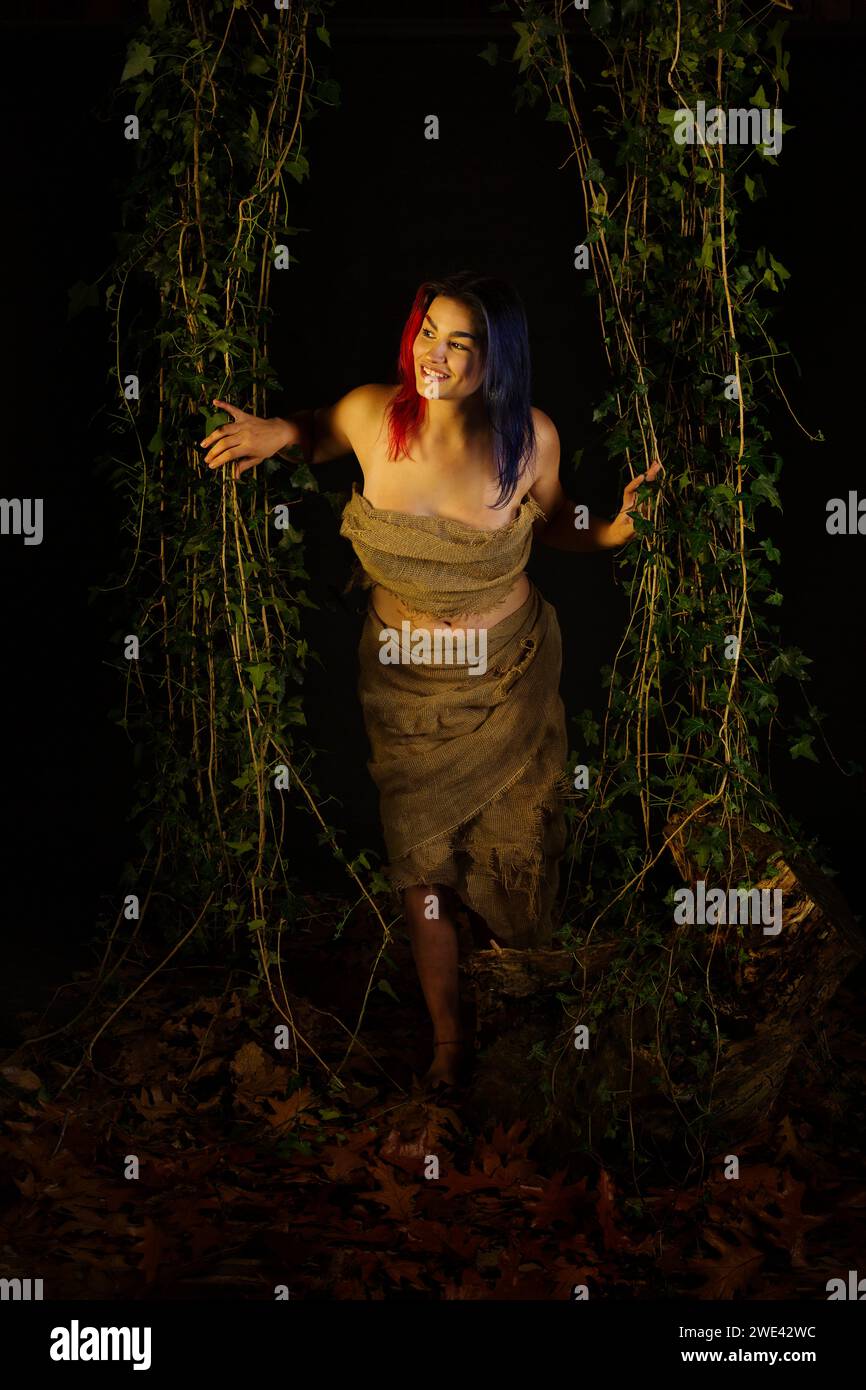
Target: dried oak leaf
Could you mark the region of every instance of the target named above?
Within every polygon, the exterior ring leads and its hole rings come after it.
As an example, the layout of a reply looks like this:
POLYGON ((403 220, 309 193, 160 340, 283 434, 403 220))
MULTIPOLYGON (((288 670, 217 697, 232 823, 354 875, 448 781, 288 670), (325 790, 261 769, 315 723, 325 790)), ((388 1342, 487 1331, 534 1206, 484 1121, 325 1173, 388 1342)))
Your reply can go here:
POLYGON ((408 1231, 408 1240, 411 1245, 416 1245, 433 1254, 450 1253, 469 1263, 475 1260, 482 1243, 482 1237, 462 1225, 444 1223, 422 1219, 414 1219, 408 1231))
POLYGON ((700 1233, 702 1239, 719 1253, 719 1259, 706 1258, 689 1260, 686 1265, 689 1272, 703 1275, 705 1281, 694 1291, 694 1296, 703 1299, 730 1299, 748 1287, 759 1272, 764 1262, 764 1254, 745 1240, 726 1240, 721 1233, 709 1227, 700 1233))
POLYGON ((398 1120, 379 1147, 380 1157, 414 1175, 423 1171, 425 1156, 436 1155, 441 1161, 450 1154, 455 1128, 459 1128, 459 1121, 452 1111, 433 1106, 409 1104, 399 1112, 398 1120))
POLYGON ((618 1229, 615 1218, 615 1206, 616 1190, 614 1182, 606 1171, 602 1168, 599 1175, 597 1198, 595 1206, 605 1251, 633 1250, 632 1242, 629 1236, 618 1229))
MULTIPOLYGON (((488 1150, 483 1153, 481 1166, 474 1165, 468 1174, 464 1174, 455 1169, 450 1170, 440 1178, 444 1194, 448 1197, 470 1193, 478 1193, 495 1189, 500 1191, 518 1188, 522 1181, 535 1172, 535 1165, 527 1159, 505 1160, 500 1155, 488 1150)), ((493 1203, 498 1202, 498 1196, 493 1203)))
POLYGON ((280 1128, 294 1121, 300 1113, 314 1106, 317 1102, 311 1087, 303 1087, 293 1093, 284 1100, 279 1100, 271 1096, 267 1096, 267 1102, 273 1113, 267 1117, 270 1124, 275 1128, 280 1128))
POLYGON ((745 1211, 763 1226, 772 1243, 788 1252, 794 1268, 803 1268, 807 1263, 804 1253, 805 1240, 809 1232, 829 1219, 829 1214, 808 1214, 803 1212, 801 1204, 806 1190, 806 1183, 797 1181, 788 1171, 768 1169, 759 1185, 751 1192, 747 1190, 741 1193, 741 1201, 745 1211))
POLYGON ((361 1152, 376 1138, 375 1130, 370 1129, 362 1131, 356 1131, 344 1144, 330 1143, 324 1145, 319 1152, 320 1160, 328 1171, 329 1178, 333 1181, 340 1181, 358 1169, 368 1167, 371 1158, 361 1152))
POLYGON ((147 1089, 143 1087, 138 1099, 131 1097, 130 1102, 134 1109, 145 1118, 150 1121, 176 1115, 181 1105, 177 1094, 172 1094, 170 1100, 166 1100, 160 1086, 152 1086, 149 1094, 147 1089))
POLYGON ((525 1263, 524 1256, 519 1249, 512 1248, 501 1252, 498 1260, 499 1276, 491 1292, 491 1298, 495 1300, 548 1300, 551 1292, 551 1282, 549 1276, 541 1269, 521 1270, 520 1266, 525 1263))
POLYGON ((497 1125, 489 1141, 479 1140, 474 1155, 474 1163, 467 1175, 452 1169, 442 1180, 443 1188, 448 1198, 455 1195, 492 1189, 505 1190, 516 1189, 529 1178, 536 1175, 536 1164, 525 1155, 532 1137, 523 1121, 518 1121, 506 1131, 502 1125, 497 1125))
POLYGON ((776 1159, 790 1157, 799 1162, 808 1161, 808 1152, 804 1147, 795 1129, 790 1115, 785 1115, 779 1122, 777 1130, 777 1138, 776 1159))
POLYGON ((558 1223, 572 1225, 578 1210, 587 1203, 586 1178, 572 1185, 566 1182, 566 1170, 559 1170, 548 1179, 537 1185, 521 1184, 521 1191, 527 1194, 523 1199, 532 1215, 532 1227, 550 1227, 558 1223))
POLYGON ((429 1291, 429 1283, 421 1278, 421 1268, 419 1264, 387 1254, 382 1257, 380 1268, 394 1282, 404 1281, 414 1288, 425 1292, 429 1291))
POLYGON ((165 1245, 164 1237, 149 1217, 145 1217, 141 1235, 141 1239, 135 1248, 141 1255, 141 1261, 140 1266, 148 1285, 154 1283, 165 1245))
POLYGON ((502 1124, 497 1124, 490 1138, 489 1147, 496 1152, 515 1156, 520 1155, 526 1155, 533 1136, 526 1121, 518 1120, 506 1130, 502 1124))
POLYGON ((370 1168, 371 1175, 376 1181, 378 1185, 375 1192, 361 1194, 364 1199, 371 1200, 386 1206, 390 1215, 397 1221, 406 1222, 411 1221, 413 1205, 417 1191, 417 1184, 402 1184, 398 1182, 394 1170, 382 1163, 374 1161, 370 1168))

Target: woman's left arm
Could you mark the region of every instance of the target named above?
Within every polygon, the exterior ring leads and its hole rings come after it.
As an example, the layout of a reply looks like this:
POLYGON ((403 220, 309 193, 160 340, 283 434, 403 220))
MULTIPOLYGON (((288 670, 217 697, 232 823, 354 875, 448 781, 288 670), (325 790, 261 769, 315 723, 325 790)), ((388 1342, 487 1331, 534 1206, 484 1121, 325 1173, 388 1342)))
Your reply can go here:
POLYGON ((548 520, 535 522, 535 536, 553 548, 578 552, 590 552, 618 547, 635 537, 635 530, 631 513, 638 509, 635 495, 641 482, 655 480, 662 466, 656 461, 648 471, 632 480, 624 490, 621 509, 612 522, 589 512, 586 526, 576 527, 576 507, 565 494, 559 477, 560 445, 558 432, 549 417, 540 410, 532 409, 537 445, 536 475, 530 491, 548 520))

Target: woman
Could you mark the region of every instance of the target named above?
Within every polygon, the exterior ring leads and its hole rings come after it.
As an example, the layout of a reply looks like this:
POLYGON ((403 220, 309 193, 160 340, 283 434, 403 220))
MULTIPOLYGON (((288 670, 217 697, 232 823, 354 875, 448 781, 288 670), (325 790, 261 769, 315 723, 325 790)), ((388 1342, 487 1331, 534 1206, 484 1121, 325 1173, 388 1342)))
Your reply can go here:
POLYGON ((360 693, 372 755, 369 766, 378 787, 391 883, 401 893, 413 954, 434 1030, 434 1058, 426 1079, 432 1085, 455 1083, 464 1072, 465 1044, 459 1018, 457 913, 463 908, 506 946, 547 945, 565 835, 562 807, 567 746, 559 684, 561 653, 557 616, 523 571, 534 534, 553 548, 584 551, 620 546, 635 534, 630 514, 640 482, 656 477, 659 463, 625 487, 622 508, 612 523, 591 515, 582 529, 559 481, 559 438, 551 419, 530 405, 530 362, 526 318, 518 295, 501 280, 464 273, 420 286, 401 339, 398 384, 357 387, 331 407, 301 412, 292 419, 258 418, 220 400, 213 402, 232 417, 201 442, 209 468, 233 465, 235 476, 296 445, 313 465, 353 452, 362 466, 363 492, 354 489, 340 528, 354 546, 372 594, 360 646, 360 693))

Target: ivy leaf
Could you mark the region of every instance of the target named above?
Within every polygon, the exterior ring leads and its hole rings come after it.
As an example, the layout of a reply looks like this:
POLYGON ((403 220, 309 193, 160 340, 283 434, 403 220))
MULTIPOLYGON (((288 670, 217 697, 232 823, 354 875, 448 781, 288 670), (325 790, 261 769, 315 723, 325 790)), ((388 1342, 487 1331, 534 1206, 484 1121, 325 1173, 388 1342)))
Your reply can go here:
POLYGON ((301 462, 292 474, 290 480, 293 486, 297 487, 303 490, 318 491, 318 483, 310 468, 306 462, 301 462))
POLYGON ((223 411, 218 411, 211 415, 206 411, 201 411, 204 422, 205 437, 210 434, 217 428, 230 422, 230 417, 223 411))
POLYGON ((268 73, 269 65, 266 58, 262 55, 256 55, 247 64, 246 71, 251 74, 257 76, 264 76, 268 73))
POLYGON ((335 79, 326 79, 317 83, 315 89, 315 94, 319 100, 328 105, 336 105, 339 103, 341 91, 339 84, 335 79))
POLYGON ((760 475, 752 481, 751 494, 755 499, 768 501, 777 509, 782 510, 781 500, 773 481, 765 475, 760 475))
POLYGON ((591 29, 596 30, 608 27, 612 23, 613 12, 608 0, 590 0, 589 8, 586 13, 587 21, 591 29))
POLYGON ((479 52, 477 56, 487 62, 491 67, 496 65, 499 55, 498 46, 495 42, 491 42, 485 49, 479 52))
POLYGON ((702 245, 700 256, 695 260, 698 267, 710 270, 713 268, 713 253, 712 255, 713 241, 712 236, 708 234, 705 238, 702 245))
POLYGON ((309 164, 307 160, 300 152, 296 152, 291 159, 286 161, 284 168, 299 184, 309 173, 309 164))
POLYGON ((530 63, 530 54, 531 38, 527 24, 520 22, 513 22, 512 27, 518 35, 518 39, 511 61, 520 60, 518 71, 523 72, 530 63))
POLYGON ((696 716, 691 716, 682 723, 680 730, 681 734, 685 737, 689 737, 698 732, 712 732, 711 727, 706 720, 696 716))
POLYGON ((168 16, 170 5, 169 0, 148 0, 148 11, 151 20, 157 28, 162 28, 168 16))
POLYGON ((100 302, 99 292, 96 284, 88 284, 80 280, 68 289, 68 300, 67 321, 71 320, 88 307, 97 307, 100 302))
POLYGON ((274 668, 271 663, 248 664, 245 668, 250 676, 253 687, 256 691, 260 690, 267 674, 274 668))
POLYGON ((545 120, 555 122, 568 123, 569 117, 568 113, 564 107, 559 103, 555 102, 551 104, 545 120))
POLYGON ((401 1002, 390 984, 387 980, 382 979, 378 983, 377 988, 382 992, 394 1000, 398 1003, 401 1002))
POLYGON ((789 751, 792 759, 803 757, 818 764, 819 760, 812 747, 814 736, 805 734, 792 744, 789 751))
POLYGON ((729 484, 721 483, 707 490, 707 499, 713 507, 720 506, 733 506, 736 501, 736 494, 729 484))
POLYGON ((604 182, 605 172, 599 161, 592 157, 587 165, 586 171, 583 177, 584 181, 604 182))
POLYGON ((121 83, 144 72, 154 73, 155 68, 155 61, 152 56, 149 46, 137 41, 132 41, 127 51, 127 60, 120 79, 121 83))
POLYGON ((324 25, 317 27, 316 32, 317 36, 326 46, 331 47, 329 32, 326 27, 324 25))
POLYGON ((776 680, 779 675, 789 675, 797 679, 804 680, 809 678, 805 667, 812 663, 812 658, 808 657, 798 648, 786 648, 777 653, 770 665, 769 674, 772 681, 776 680))
POLYGON ((300 544, 303 540, 304 533, 294 528, 290 522, 286 527, 282 529, 282 534, 277 546, 278 549, 285 549, 294 544, 300 544))

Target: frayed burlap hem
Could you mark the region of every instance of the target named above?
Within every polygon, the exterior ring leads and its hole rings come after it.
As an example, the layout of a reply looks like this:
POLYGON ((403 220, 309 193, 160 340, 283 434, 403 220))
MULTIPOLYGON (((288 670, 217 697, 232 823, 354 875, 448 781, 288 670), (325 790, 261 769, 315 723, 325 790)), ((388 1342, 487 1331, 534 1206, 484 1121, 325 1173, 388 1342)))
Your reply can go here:
POLYGON ((510 947, 541 947, 551 944, 554 906, 559 882, 559 862, 564 846, 564 823, 561 806, 561 785, 557 782, 552 798, 536 807, 530 817, 524 804, 517 818, 526 834, 519 843, 504 843, 499 831, 504 821, 511 821, 509 828, 514 835, 514 809, 504 793, 472 819, 445 836, 427 842, 388 865, 388 879, 397 894, 407 887, 442 885, 452 890, 463 904, 483 918, 492 934, 510 947))

